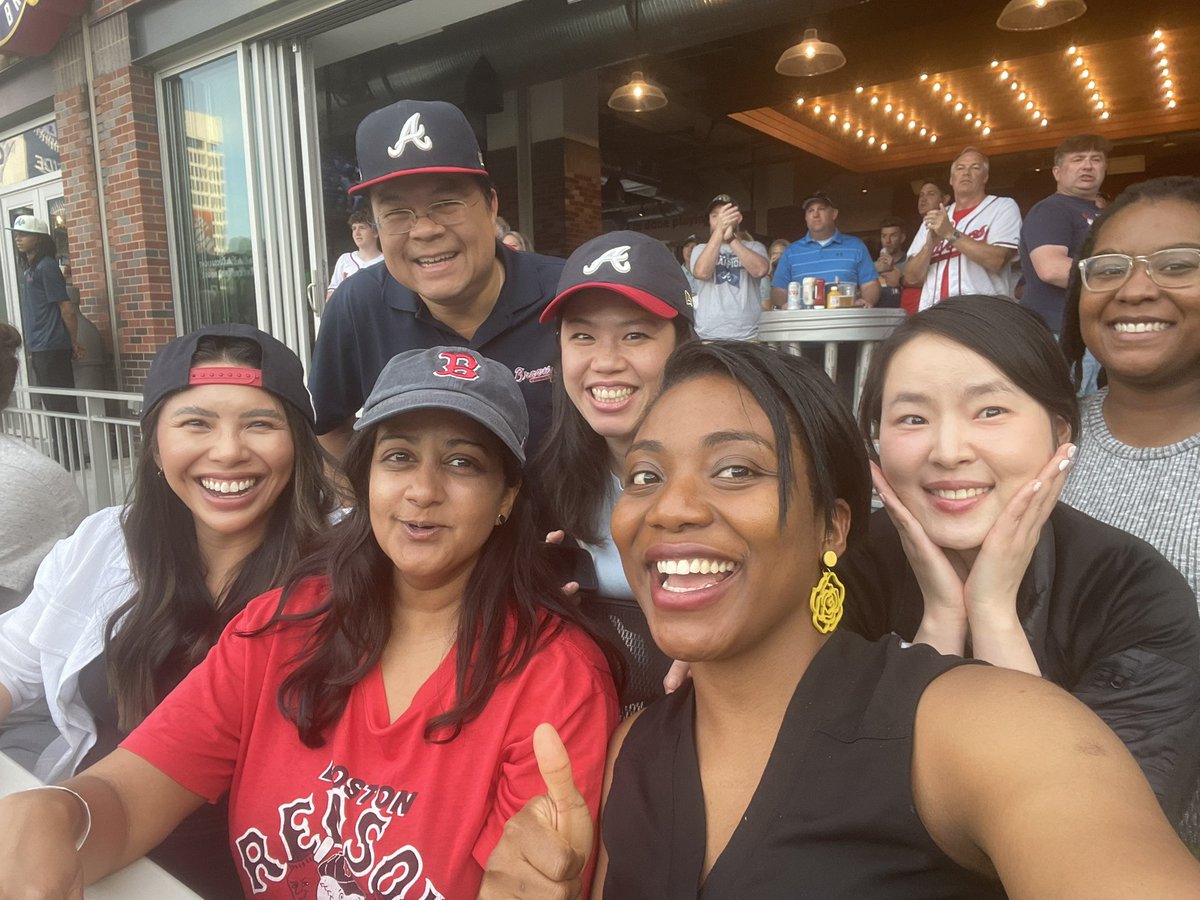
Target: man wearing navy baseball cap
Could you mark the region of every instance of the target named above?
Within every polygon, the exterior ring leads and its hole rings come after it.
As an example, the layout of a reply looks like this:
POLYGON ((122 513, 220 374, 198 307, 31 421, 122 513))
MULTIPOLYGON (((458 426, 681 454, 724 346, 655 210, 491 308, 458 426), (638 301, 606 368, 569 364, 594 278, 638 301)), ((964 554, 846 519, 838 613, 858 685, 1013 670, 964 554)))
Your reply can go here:
POLYGON ((532 444, 537 443, 549 417, 551 360, 555 351, 554 335, 538 325, 539 315, 554 295, 563 260, 508 250, 496 238, 497 197, 471 126, 458 108, 446 102, 404 100, 369 114, 358 126, 356 141, 361 180, 349 193, 365 197, 378 232, 385 264, 360 271, 339 286, 324 311, 313 356, 310 383, 322 445, 340 458, 351 433, 355 416, 385 365, 399 352, 445 345, 469 347, 513 369, 530 411, 532 444))

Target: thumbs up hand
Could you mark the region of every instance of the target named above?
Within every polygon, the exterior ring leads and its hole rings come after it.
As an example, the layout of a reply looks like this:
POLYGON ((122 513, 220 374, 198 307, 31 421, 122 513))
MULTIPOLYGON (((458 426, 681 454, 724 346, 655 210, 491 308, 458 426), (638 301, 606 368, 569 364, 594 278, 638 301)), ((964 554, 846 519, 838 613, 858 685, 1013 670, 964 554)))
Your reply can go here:
POLYGON ((535 731, 533 739, 534 752, 547 792, 532 799, 506 823, 501 839, 489 857, 479 895, 479 900, 577 900, 583 893, 582 874, 593 848, 594 826, 586 802, 574 783, 569 756, 554 727, 544 722, 535 731))

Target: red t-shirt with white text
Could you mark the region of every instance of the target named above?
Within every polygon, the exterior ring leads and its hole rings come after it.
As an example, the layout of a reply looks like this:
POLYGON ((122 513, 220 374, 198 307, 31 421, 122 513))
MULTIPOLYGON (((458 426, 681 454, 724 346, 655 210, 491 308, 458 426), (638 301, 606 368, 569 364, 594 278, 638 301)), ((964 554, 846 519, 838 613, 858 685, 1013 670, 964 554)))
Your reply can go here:
MULTIPOLYGON (((476 897, 485 865, 507 819, 545 789, 532 750, 532 732, 543 720, 554 725, 568 747, 576 783, 596 816, 608 740, 617 720, 616 694, 604 655, 584 633, 570 626, 544 644, 523 671, 499 685, 482 714, 449 743, 428 743, 422 734, 427 721, 454 703, 455 655, 453 648, 395 723, 390 719, 379 666, 352 689, 345 711, 319 749, 306 748, 277 707, 277 691, 310 627, 306 624, 275 628, 256 638, 240 635, 267 623, 277 606, 278 590, 255 600, 231 624, 207 658, 122 744, 188 789, 212 801, 230 791, 230 843, 247 897, 437 900, 476 897)), ((311 608, 322 600, 326 584, 315 579, 302 585, 289 602, 288 612, 311 608)))

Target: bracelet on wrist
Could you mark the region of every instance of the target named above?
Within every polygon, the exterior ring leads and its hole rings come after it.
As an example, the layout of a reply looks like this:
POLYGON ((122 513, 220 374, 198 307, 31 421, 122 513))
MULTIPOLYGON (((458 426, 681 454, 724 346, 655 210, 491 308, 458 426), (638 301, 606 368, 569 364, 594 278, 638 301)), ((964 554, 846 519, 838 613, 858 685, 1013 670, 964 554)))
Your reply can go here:
POLYGON ((80 850, 89 836, 92 826, 92 819, 90 807, 84 797, 72 789, 59 785, 45 785, 35 788, 28 789, 30 791, 51 790, 64 792, 73 797, 81 808, 84 815, 84 826, 80 835, 76 838, 75 845, 76 852, 80 850))

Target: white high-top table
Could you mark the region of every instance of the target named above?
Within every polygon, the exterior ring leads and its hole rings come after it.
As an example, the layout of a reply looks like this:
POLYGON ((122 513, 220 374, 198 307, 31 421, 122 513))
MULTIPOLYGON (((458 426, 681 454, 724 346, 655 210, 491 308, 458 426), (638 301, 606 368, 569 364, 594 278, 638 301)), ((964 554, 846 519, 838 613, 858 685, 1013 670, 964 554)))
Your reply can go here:
POLYGON ((850 308, 844 309, 773 310, 763 312, 760 317, 758 331, 759 340, 794 355, 800 355, 803 345, 822 346, 825 372, 838 384, 838 349, 841 344, 853 345, 856 350, 852 394, 853 409, 857 410, 862 387, 875 345, 887 337, 907 314, 901 309, 850 308))
MULTIPOLYGON (((155 864, 146 859, 141 859, 103 879, 85 890, 85 900, 173 900, 200 900, 199 896, 155 864)), ((0 752, 0 796, 26 789, 40 786, 38 779, 6 755, 0 752)))

